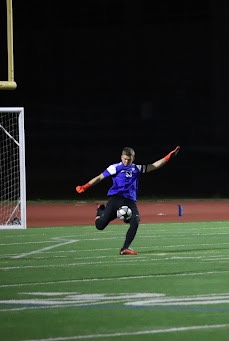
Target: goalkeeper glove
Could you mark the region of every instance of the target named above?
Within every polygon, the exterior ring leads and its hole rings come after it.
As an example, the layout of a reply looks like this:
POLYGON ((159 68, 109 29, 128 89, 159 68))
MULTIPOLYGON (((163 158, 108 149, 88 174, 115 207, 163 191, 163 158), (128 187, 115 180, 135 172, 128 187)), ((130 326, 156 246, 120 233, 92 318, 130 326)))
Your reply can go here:
POLYGON ((174 158, 178 153, 180 149, 180 146, 177 146, 177 147, 163 158, 167 161, 168 161, 172 158, 174 158))
POLYGON ((91 184, 89 183, 86 184, 81 186, 76 186, 76 190, 78 193, 82 193, 86 191, 90 186, 91 188, 91 184))

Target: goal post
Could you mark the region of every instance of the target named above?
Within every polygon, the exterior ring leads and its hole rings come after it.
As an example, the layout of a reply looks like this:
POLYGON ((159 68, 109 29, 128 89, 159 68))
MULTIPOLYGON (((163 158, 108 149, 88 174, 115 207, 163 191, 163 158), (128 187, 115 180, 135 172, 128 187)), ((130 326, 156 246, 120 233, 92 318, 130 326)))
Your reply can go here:
POLYGON ((26 224, 26 184, 25 161, 25 148, 24 125, 24 108, 10 108, 0 108, 0 229, 25 229, 27 225, 26 224))
POLYGON ((17 88, 17 84, 14 80, 14 63, 13 42, 13 11, 12 0, 6 0, 6 4, 7 24, 7 44, 8 74, 8 80, 6 81, 0 81, 0 90, 14 90, 17 88))

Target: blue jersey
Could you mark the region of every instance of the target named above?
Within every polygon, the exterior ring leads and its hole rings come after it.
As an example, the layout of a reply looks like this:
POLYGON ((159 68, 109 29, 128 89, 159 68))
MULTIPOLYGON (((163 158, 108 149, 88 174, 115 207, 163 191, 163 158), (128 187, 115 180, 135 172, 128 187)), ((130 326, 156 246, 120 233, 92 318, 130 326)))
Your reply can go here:
POLYGON ((139 179, 141 174, 146 172, 146 165, 138 165, 132 164, 126 167, 121 161, 120 163, 112 164, 102 173, 104 177, 112 176, 113 184, 111 188, 109 189, 108 194, 110 196, 115 195, 119 195, 132 200, 135 201, 137 200, 137 195, 139 179))

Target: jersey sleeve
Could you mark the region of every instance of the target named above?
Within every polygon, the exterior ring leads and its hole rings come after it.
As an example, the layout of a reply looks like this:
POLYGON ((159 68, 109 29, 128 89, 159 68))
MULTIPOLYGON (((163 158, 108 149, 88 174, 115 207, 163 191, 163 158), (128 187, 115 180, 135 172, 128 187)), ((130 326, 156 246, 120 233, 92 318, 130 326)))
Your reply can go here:
POLYGON ((115 165, 111 165, 102 173, 104 177, 112 176, 112 175, 116 174, 116 169, 115 165))

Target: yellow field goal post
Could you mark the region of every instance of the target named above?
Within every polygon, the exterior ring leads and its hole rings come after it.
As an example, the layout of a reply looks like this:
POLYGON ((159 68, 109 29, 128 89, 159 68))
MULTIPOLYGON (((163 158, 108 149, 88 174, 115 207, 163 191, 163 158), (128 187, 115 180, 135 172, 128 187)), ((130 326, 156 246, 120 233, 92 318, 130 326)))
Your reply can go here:
POLYGON ((7 49, 8 69, 8 80, 6 81, 0 81, 0 90, 12 90, 16 89, 17 85, 15 81, 14 80, 14 63, 13 42, 13 11, 12 0, 6 0, 6 4, 7 24, 7 49))

